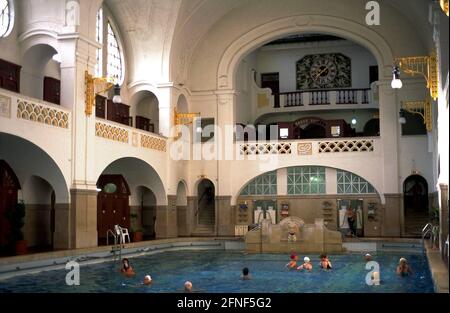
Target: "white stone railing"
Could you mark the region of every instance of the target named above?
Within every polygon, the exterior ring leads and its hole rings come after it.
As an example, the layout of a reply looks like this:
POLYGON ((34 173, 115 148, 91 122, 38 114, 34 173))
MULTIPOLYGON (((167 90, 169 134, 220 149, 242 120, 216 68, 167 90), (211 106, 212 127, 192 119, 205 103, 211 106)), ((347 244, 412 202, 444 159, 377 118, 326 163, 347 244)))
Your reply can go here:
POLYGON ((369 138, 365 137, 363 138, 347 138, 323 140, 324 139, 299 140, 272 142, 265 141, 257 142, 237 142, 236 145, 240 155, 270 155, 268 154, 300 156, 315 155, 316 156, 333 153, 351 153, 374 152, 376 144, 380 139, 376 137, 369 138))
POLYGON ((275 143, 267 142, 265 143, 244 143, 239 145, 240 153, 242 155, 248 155, 269 154, 291 154, 291 148, 292 144, 288 142, 279 142, 275 143))
POLYGON ((60 106, 48 103, 43 101, 4 90, 0 90, 0 117, 5 117, 11 119, 17 118, 17 119, 30 121, 64 129, 70 129, 71 113, 70 111, 60 106))
POLYGON ((95 128, 95 136, 118 142, 125 144, 129 144, 135 147, 139 147, 158 151, 165 152, 167 148, 167 138, 151 133, 143 131, 110 121, 102 119, 96 119, 95 128))
POLYGON ((374 140, 370 139, 355 139, 353 140, 340 140, 326 141, 322 141, 318 143, 319 147, 319 153, 328 153, 351 152, 374 152, 374 140))

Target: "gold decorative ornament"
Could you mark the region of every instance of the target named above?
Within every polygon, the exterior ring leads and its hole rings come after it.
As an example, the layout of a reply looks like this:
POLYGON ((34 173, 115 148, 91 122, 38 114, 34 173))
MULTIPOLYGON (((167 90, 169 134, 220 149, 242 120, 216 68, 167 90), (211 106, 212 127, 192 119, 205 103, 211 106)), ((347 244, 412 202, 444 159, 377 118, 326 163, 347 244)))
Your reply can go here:
POLYGON ((446 15, 449 16, 449 0, 440 0, 440 4, 441 8, 446 15))
POLYGON ((432 131, 432 115, 431 102, 428 100, 423 100, 421 101, 402 101, 401 106, 402 109, 408 112, 413 114, 417 114, 421 116, 426 126, 427 131, 430 132, 432 131))
POLYGON ((111 89, 114 85, 114 84, 110 82, 106 78, 102 78, 94 77, 85 70, 85 111, 86 115, 90 116, 95 106, 95 97, 96 95, 107 91, 111 89), (99 91, 95 92, 95 86, 100 84, 106 84, 105 88, 99 91))
POLYGON ((396 58, 394 61, 403 72, 407 74, 413 75, 418 74, 423 75, 427 83, 426 87, 430 90, 430 94, 434 101, 438 96, 438 70, 437 57, 436 52, 432 52, 430 56, 405 57, 401 58, 396 58))

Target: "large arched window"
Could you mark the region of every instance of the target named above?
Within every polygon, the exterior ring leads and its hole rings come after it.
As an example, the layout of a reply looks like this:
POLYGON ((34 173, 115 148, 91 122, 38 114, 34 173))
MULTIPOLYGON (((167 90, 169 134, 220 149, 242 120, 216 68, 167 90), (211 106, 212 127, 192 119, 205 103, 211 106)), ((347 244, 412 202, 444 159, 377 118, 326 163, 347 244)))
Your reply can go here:
POLYGON ((9 35, 13 27, 14 20, 13 7, 11 1, 12 0, 0 0, 0 37, 5 37, 9 35))
POLYGON ((95 75, 98 77, 105 77, 119 84, 123 84, 124 74, 124 65, 122 51, 114 24, 108 9, 102 6, 97 13, 96 22, 96 41, 100 44, 102 48, 98 49, 96 53, 96 58, 95 75))

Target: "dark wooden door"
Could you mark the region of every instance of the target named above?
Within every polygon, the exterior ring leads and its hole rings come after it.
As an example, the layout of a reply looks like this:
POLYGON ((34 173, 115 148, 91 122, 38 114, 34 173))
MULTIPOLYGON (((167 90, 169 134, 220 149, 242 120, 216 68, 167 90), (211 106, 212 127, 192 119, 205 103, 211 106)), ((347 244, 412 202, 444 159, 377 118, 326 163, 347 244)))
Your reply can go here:
POLYGON ((272 91, 272 95, 274 95, 274 107, 279 107, 279 74, 278 72, 276 73, 265 73, 261 74, 261 87, 264 88, 270 88, 272 91))
POLYGON ((6 162, 0 159, 0 247, 1 251, 2 249, 10 244, 10 232, 11 228, 9 220, 7 218, 7 212, 11 210, 15 210, 16 205, 18 200, 18 189, 21 189, 17 178, 12 170, 6 162))
POLYGON ((50 77, 44 77, 44 81, 43 100, 49 102, 59 105, 60 103, 60 80, 50 77))
POLYGON ((19 93, 20 91, 20 74, 21 66, 9 62, 4 60, 0 59, 0 87, 11 91, 19 93))
POLYGON ((102 175, 98 180, 97 187, 102 190, 98 193, 97 200, 97 229, 99 238, 105 238, 108 230, 114 230, 114 225, 120 225, 121 227, 128 228, 130 227, 130 217, 129 196, 130 194, 128 186, 122 175, 102 175))
POLYGON ((96 107, 96 117, 102 118, 105 119, 106 117, 106 97, 104 97, 100 95, 96 95, 95 101, 96 107))

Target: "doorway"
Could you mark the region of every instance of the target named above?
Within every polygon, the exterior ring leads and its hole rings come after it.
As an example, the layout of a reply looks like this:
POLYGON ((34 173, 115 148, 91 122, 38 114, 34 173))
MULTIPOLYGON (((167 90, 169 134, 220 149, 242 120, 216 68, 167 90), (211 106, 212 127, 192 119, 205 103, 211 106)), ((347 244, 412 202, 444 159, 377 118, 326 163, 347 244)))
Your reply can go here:
POLYGON ((130 212, 129 199, 130 191, 126 181, 122 175, 101 175, 97 183, 97 187, 99 190, 97 197, 97 227, 99 244, 105 244, 108 230, 114 230, 114 225, 120 225, 121 227, 128 228, 130 227, 130 212))
POLYGON ((406 235, 410 235, 421 236, 421 229, 429 221, 428 206, 429 206, 428 199, 428 185, 424 177, 417 175, 411 175, 405 179, 403 186, 404 199, 404 210, 405 232, 406 235))
POLYGON ((6 216, 10 210, 14 210, 17 204, 18 200, 18 190, 21 189, 18 179, 14 172, 5 160, 0 160, 0 255, 10 252, 11 239, 10 236, 11 226, 6 216))
POLYGON ((214 185, 211 181, 207 179, 203 179, 198 186, 197 223, 199 225, 204 225, 211 226, 215 225, 215 189, 214 185))
POLYGON ((254 203, 254 223, 257 224, 261 223, 263 219, 267 218, 271 220, 272 224, 276 224, 278 222, 277 213, 277 202, 273 200, 255 200, 254 203))
POLYGON ((270 88, 272 91, 272 95, 274 95, 274 105, 275 109, 280 107, 279 98, 279 75, 278 71, 273 73, 265 73, 261 74, 261 88, 270 88))

